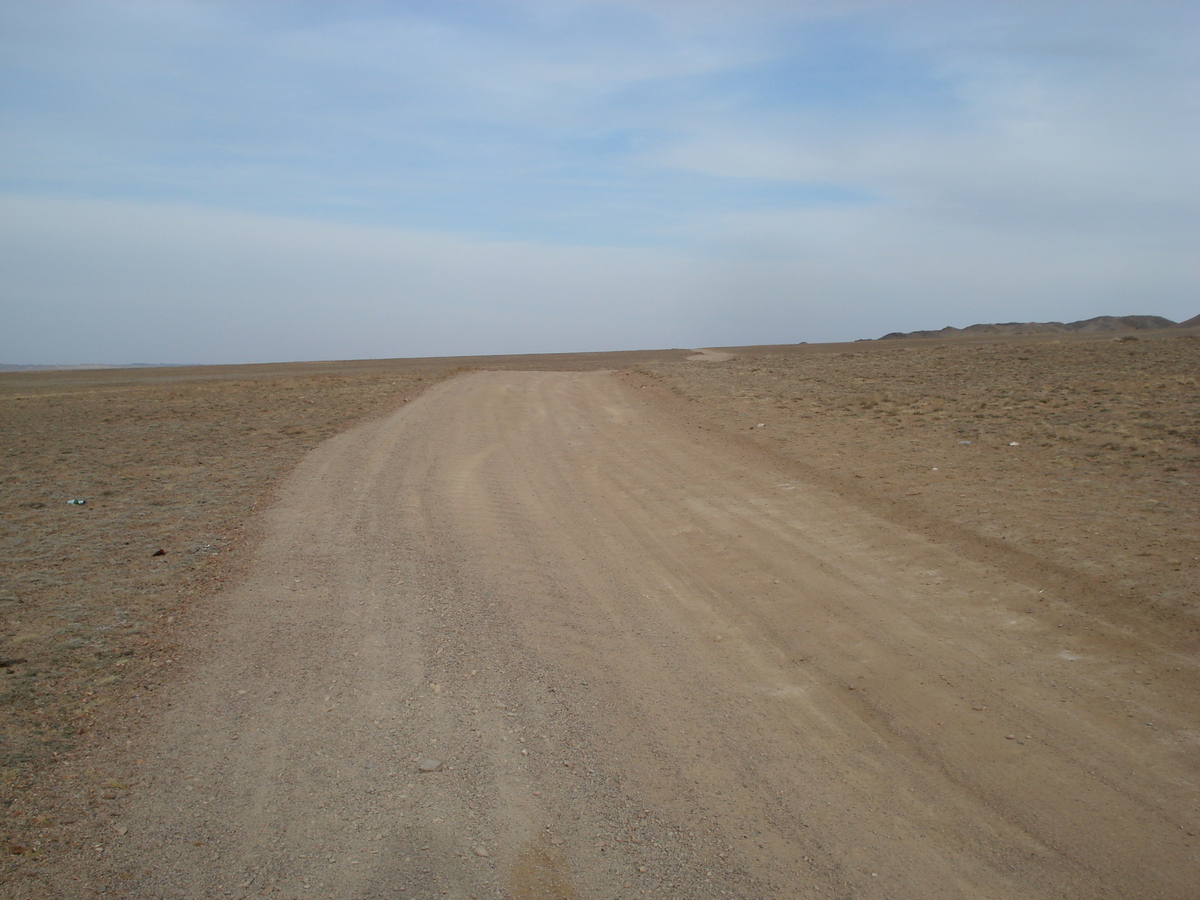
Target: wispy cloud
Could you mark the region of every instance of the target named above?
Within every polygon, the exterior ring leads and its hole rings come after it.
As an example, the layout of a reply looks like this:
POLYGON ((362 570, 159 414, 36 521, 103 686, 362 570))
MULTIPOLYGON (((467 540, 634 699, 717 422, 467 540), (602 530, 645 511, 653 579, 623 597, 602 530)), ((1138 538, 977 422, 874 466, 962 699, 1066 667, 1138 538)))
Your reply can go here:
POLYGON ((345 323, 272 343, 271 357, 486 351, 849 338, 952 322, 1148 311, 1181 318, 1194 314, 1198 273, 1200 7, 1190 3, 1048 2, 507 2, 447 3, 94 2, 0 5, 0 190, 7 192, 8 273, 0 287, 4 360, 151 358, 151 349, 123 339, 121 357, 93 344, 99 335, 136 334, 137 303, 179 319, 192 314, 171 299, 238 309, 238 338, 214 328, 186 359, 254 359, 287 297, 301 297, 309 320, 345 323), (51 340, 49 311, 94 321, 89 347, 51 340), (387 316, 409 321, 408 340, 389 352, 373 340, 387 316), (100 303, 87 285, 101 284, 122 302, 100 303), (239 239, 219 250, 210 235, 224 228, 239 239), (171 271, 188 274, 185 288, 170 293, 171 271), (387 248, 365 261, 355 245, 387 248), (483 321, 479 341, 461 329, 483 321), (156 233, 176 235, 168 252, 156 233))

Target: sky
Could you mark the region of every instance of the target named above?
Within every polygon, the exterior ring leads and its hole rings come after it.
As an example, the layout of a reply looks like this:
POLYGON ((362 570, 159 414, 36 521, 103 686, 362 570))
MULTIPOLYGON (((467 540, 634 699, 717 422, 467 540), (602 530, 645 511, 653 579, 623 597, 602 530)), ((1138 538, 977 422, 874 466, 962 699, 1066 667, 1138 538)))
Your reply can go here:
POLYGON ((984 322, 1074 320, 1100 315, 1156 314, 1180 321, 1200 312, 1200 2, 952 0, 628 0, 237 2, 0 0, 0 364, 226 363, 693 347, 858 340, 887 333, 984 322))

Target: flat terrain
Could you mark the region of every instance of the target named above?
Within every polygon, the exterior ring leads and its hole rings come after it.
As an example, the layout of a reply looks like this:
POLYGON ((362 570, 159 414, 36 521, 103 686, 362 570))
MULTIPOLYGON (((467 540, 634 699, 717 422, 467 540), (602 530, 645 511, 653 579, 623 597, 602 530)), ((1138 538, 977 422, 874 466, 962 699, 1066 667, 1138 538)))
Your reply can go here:
POLYGON ((4 886, 12 897, 401 897, 1191 897, 1200 874, 1197 600, 1200 340, 1169 336, 1139 340, 900 342, 612 357, 338 364, 198 372, 38 374, 0 377, 6 451, 4 562, 4 886))

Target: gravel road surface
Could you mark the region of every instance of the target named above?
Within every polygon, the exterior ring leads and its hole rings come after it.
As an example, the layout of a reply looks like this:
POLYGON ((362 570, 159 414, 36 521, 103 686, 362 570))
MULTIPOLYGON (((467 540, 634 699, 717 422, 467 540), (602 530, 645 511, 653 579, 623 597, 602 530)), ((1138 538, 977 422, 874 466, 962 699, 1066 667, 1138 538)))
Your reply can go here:
POLYGON ((1045 586, 965 557, 801 480, 782 461, 682 424, 610 373, 476 372, 436 386, 396 413, 331 439, 306 458, 280 493, 248 577, 222 596, 184 678, 166 686, 128 750, 132 775, 95 866, 76 887, 132 897, 513 898, 906 898, 1193 897, 1200 881, 1196 699, 1127 677, 1150 647, 1144 639, 1071 616, 1045 586))

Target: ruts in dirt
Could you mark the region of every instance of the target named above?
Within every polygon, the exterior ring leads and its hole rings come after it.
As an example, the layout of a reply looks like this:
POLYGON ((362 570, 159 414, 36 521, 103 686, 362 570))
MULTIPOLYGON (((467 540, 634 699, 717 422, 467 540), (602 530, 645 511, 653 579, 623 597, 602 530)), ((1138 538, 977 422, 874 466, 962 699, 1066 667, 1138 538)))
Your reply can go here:
POLYGON ((885 898, 1192 897, 1199 882, 1195 698, 1117 682, 1117 671, 1148 648, 1114 629, 1067 635, 1038 594, 1043 588, 967 557, 802 481, 785 465, 668 418, 609 373, 477 372, 440 384, 395 414, 332 438, 306 458, 284 486, 247 579, 217 599, 206 644, 130 746, 130 788, 97 865, 70 889, 88 896, 98 886, 128 897, 846 897, 885 898))

